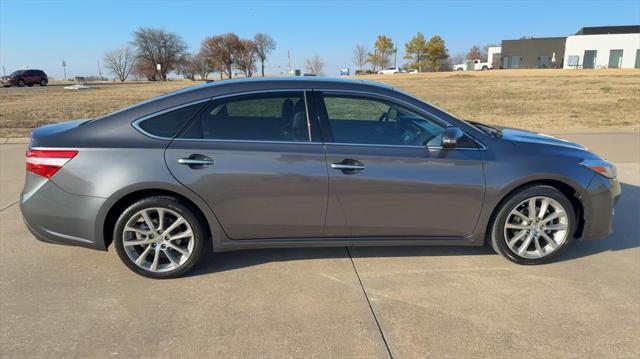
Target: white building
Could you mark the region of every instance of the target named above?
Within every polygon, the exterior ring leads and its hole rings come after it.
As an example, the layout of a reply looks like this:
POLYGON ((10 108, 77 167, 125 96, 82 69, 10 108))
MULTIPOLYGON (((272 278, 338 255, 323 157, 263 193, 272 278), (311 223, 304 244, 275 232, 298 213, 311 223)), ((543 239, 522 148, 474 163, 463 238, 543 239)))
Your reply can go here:
POLYGON ((564 55, 564 68, 640 68, 640 26, 608 26, 606 27, 586 27, 582 29, 575 35, 567 37, 564 55))
POLYGON ((497 68, 499 67, 499 63, 501 56, 501 47, 499 46, 489 46, 487 49, 487 58, 488 56, 487 62, 493 66, 493 67, 497 68))

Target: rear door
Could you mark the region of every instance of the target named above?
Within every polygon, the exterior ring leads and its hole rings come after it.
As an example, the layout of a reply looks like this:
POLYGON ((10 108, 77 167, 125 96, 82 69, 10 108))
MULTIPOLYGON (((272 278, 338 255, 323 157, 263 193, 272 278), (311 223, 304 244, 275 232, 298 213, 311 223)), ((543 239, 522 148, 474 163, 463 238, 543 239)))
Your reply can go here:
POLYGON ((228 236, 233 239, 290 238, 317 237, 322 235, 327 205, 328 191, 328 180, 324 149, 319 137, 319 129, 309 123, 308 104, 304 91, 279 91, 237 95, 213 99, 170 145, 166 152, 166 163, 177 179, 200 196, 210 205, 228 236))
POLYGON ((333 236, 396 237, 409 236, 464 237, 472 234, 481 211, 485 189, 482 152, 471 138, 465 138, 457 149, 447 150, 440 148, 443 125, 424 114, 387 99, 368 94, 324 92, 316 95, 326 145, 330 192, 325 234, 333 236))

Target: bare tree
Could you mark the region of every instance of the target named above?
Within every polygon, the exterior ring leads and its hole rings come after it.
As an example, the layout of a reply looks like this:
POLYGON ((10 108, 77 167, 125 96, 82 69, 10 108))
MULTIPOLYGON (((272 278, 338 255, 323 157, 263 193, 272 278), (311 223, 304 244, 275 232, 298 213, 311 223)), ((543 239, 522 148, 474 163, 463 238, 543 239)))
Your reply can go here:
POLYGON ((185 56, 185 60, 182 62, 178 68, 178 73, 184 76, 184 77, 193 81, 196 81, 198 76, 203 82, 207 80, 209 74, 212 70, 204 55, 200 52, 196 54, 189 54, 185 56))
POLYGON ((257 49, 256 45, 253 40, 248 40, 244 39, 240 41, 240 45, 238 48, 235 60, 235 64, 238 70, 242 71, 247 77, 251 77, 256 70, 257 49))
POLYGON ((324 61, 317 55, 316 54, 313 58, 309 59, 306 60, 306 68, 309 73, 316 75, 322 75, 323 73, 324 61))
POLYGON ((168 73, 177 69, 178 65, 183 61, 186 53, 187 45, 179 35, 161 29, 141 28, 133 33, 134 37, 132 43, 137 49, 138 60, 143 63, 145 68, 155 68, 155 79, 160 80, 166 80, 168 73), (160 64, 160 70, 156 69, 156 64, 160 64))
POLYGON ((130 75, 135 65, 136 55, 133 49, 129 47, 122 47, 106 53, 103 57, 104 66, 122 82, 124 82, 130 75))
POLYGON ((222 35, 218 35, 206 38, 202 44, 201 50, 207 60, 210 64, 216 64, 221 73, 225 73, 231 79, 233 75, 233 68, 236 63, 239 49, 242 45, 241 41, 235 33, 229 33, 222 35))
POLYGON ((354 50, 353 53, 353 62, 357 67, 361 72, 366 65, 368 61, 367 62, 368 55, 368 51, 366 47, 362 45, 357 45, 354 50))
POLYGON ((194 81, 197 79, 195 78, 197 70, 196 71, 195 55, 190 54, 186 54, 182 62, 178 65, 177 72, 182 75, 187 79, 194 81))
POLYGON ((261 63, 261 74, 264 78, 264 63, 267 57, 276 47, 276 42, 268 34, 264 33, 257 33, 254 37, 254 41, 256 48, 256 54, 261 63))

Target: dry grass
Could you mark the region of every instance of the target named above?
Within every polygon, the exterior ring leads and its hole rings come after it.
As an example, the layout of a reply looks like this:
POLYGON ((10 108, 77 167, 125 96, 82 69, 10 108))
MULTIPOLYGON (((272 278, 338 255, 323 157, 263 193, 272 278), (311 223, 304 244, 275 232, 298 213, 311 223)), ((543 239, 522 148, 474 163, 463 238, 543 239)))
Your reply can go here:
MULTIPOLYGON (((364 76, 360 78, 388 83, 425 100, 459 117, 495 124, 530 129, 556 129, 612 127, 638 127, 640 122, 640 70, 503 70, 482 72, 387 75, 364 76)), ((48 123, 77 118, 97 117, 118 109, 155 96, 194 84, 188 81, 177 81, 165 83, 137 83, 110 85, 103 85, 95 89, 80 91, 65 90, 61 87, 13 89, 0 89, 0 137, 27 136, 32 128, 48 123)))

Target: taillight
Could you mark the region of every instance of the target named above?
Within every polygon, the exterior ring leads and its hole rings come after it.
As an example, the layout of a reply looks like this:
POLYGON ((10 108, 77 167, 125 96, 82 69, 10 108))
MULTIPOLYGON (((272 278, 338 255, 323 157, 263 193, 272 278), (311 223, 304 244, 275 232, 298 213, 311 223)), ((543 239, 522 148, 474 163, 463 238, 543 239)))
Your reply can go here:
POLYGON ((47 178, 50 178, 71 159, 77 155, 78 151, 76 150, 67 150, 29 149, 26 154, 26 169, 28 171, 47 178))

